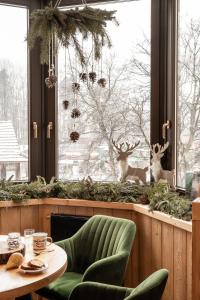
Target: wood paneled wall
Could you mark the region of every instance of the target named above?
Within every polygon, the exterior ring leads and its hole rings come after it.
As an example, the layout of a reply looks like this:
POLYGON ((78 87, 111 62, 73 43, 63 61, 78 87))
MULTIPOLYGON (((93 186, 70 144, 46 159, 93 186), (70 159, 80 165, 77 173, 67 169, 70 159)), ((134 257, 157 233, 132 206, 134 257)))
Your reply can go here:
MULTIPOLYGON (((7 208, 0 208, 0 234, 6 234, 11 231, 19 231, 22 233, 25 228, 33 228, 50 233, 50 217, 51 213, 65 213, 71 215, 91 216, 97 214, 104 214, 133 220, 137 226, 137 232, 129 262, 125 278, 125 285, 129 287, 134 287, 153 272, 161 268, 167 268, 170 273, 164 295, 163 300, 192 300, 192 238, 191 227, 183 224, 183 228, 176 226, 176 222, 169 221, 169 223, 162 220, 162 215, 158 218, 153 214, 147 213, 147 209, 142 214, 142 208, 136 211, 126 206, 126 209, 117 208, 116 205, 104 208, 104 203, 99 202, 99 208, 96 202, 94 206, 85 205, 82 199, 82 206, 72 205, 65 205, 60 201, 60 206, 56 200, 50 204, 11 207, 7 208)), ((195 300, 198 298, 193 298, 195 300)))

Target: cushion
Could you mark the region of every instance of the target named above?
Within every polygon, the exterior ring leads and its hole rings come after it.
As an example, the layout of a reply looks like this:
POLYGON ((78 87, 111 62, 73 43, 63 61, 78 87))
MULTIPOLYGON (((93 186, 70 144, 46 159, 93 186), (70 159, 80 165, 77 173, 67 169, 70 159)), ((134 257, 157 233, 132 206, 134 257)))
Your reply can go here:
POLYGON ((67 300, 68 299, 70 294, 74 287, 82 281, 83 274, 72 272, 65 272, 63 275, 53 282, 47 286, 37 291, 37 294, 41 295, 41 296, 46 298, 49 299, 63 300, 67 300))

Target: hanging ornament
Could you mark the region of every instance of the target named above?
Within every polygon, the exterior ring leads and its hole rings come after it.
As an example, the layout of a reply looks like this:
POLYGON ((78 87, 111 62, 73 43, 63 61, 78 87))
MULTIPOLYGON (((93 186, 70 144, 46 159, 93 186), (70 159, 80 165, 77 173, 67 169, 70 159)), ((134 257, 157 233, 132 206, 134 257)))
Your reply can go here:
POLYGON ((67 99, 67 70, 66 63, 67 65, 66 52, 66 47, 65 49, 65 71, 64 86, 64 90, 65 98, 64 98, 65 100, 63 102, 63 106, 65 110, 67 110, 69 105, 69 101, 65 99, 67 99))
POLYGON ((68 100, 64 100, 63 102, 63 106, 65 110, 67 110, 69 105, 69 101, 68 100))
POLYGON ((107 83, 105 78, 103 78, 103 49, 101 49, 101 71, 100 69, 101 75, 99 76, 101 76, 99 80, 97 82, 100 87, 105 88, 106 84, 107 83))
POLYGON ((97 78, 97 75, 95 71, 94 73, 94 38, 92 38, 92 49, 91 53, 92 59, 92 70, 89 74, 89 79, 92 83, 96 83, 95 82, 97 78))
POLYGON ((79 118, 81 114, 80 110, 78 108, 74 108, 72 111, 71 116, 73 118, 79 118))
POLYGON ((78 139, 79 139, 80 135, 77 131, 74 131, 70 133, 70 137, 71 141, 75 143, 78 139))
POLYGON ((72 85, 72 90, 75 94, 76 93, 80 91, 80 84, 76 82, 73 82, 72 85))
POLYGON ((93 71, 89 73, 89 78, 92 83, 95 83, 97 76, 96 72, 93 71))
POLYGON ((54 58, 54 36, 52 33, 52 36, 50 40, 49 41, 49 69, 48 73, 49 75, 45 80, 46 86, 49 88, 53 88, 56 84, 57 80, 57 76, 55 75, 54 58))
POLYGON ((100 87, 104 88, 106 86, 106 82, 107 83, 105 78, 100 78, 97 82, 100 87))
POLYGON ((83 72, 79 74, 79 77, 82 82, 86 82, 87 80, 87 73, 83 72))

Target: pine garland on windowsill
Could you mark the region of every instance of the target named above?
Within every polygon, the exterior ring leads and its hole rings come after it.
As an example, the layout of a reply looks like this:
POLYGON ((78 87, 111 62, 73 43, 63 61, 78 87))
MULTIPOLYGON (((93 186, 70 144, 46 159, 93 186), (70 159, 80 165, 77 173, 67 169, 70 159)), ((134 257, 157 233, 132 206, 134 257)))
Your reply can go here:
POLYGON ((20 202, 27 199, 35 199, 52 197, 66 199, 80 199, 96 201, 115 202, 121 202, 143 204, 149 204, 150 211, 156 210, 163 212, 180 219, 191 220, 191 200, 187 197, 181 196, 176 192, 170 190, 169 186, 165 184, 154 184, 142 186, 127 182, 123 183, 119 182, 108 183, 94 182, 89 178, 83 180, 78 182, 65 182, 57 181, 53 177, 48 184, 43 177, 38 176, 37 180, 30 183, 26 183, 14 184, 10 181, 1 180, 0 185, 0 201, 11 200, 15 202, 20 202))

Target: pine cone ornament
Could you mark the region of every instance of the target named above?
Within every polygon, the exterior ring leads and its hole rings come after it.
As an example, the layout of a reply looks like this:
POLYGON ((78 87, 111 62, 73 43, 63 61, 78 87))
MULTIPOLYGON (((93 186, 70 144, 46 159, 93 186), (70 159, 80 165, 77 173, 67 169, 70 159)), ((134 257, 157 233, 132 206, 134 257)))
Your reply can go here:
POLYGON ((74 131, 72 133, 71 131, 70 137, 71 141, 75 143, 78 139, 79 139, 80 135, 78 132, 74 131))
POLYGON ((100 78, 97 82, 100 87, 104 88, 106 85, 106 79, 104 78, 100 78))
POLYGON ((49 88, 53 88, 55 85, 57 81, 57 77, 56 76, 52 74, 53 75, 49 75, 45 80, 46 86, 49 88))
POLYGON ((79 109, 75 108, 72 110, 71 116, 72 118, 76 118, 80 117, 81 113, 79 109))
POLYGON ((86 82, 87 80, 87 73, 81 73, 80 72, 79 77, 82 82, 86 82))
POLYGON ((68 100, 64 100, 63 103, 64 109, 67 110, 69 105, 69 101, 68 100))
POLYGON ((89 74, 89 78, 92 83, 94 83, 96 80, 97 75, 96 72, 90 72, 89 74))
POLYGON ((75 93, 79 91, 80 89, 80 84, 76 82, 72 83, 72 91, 75 93))

